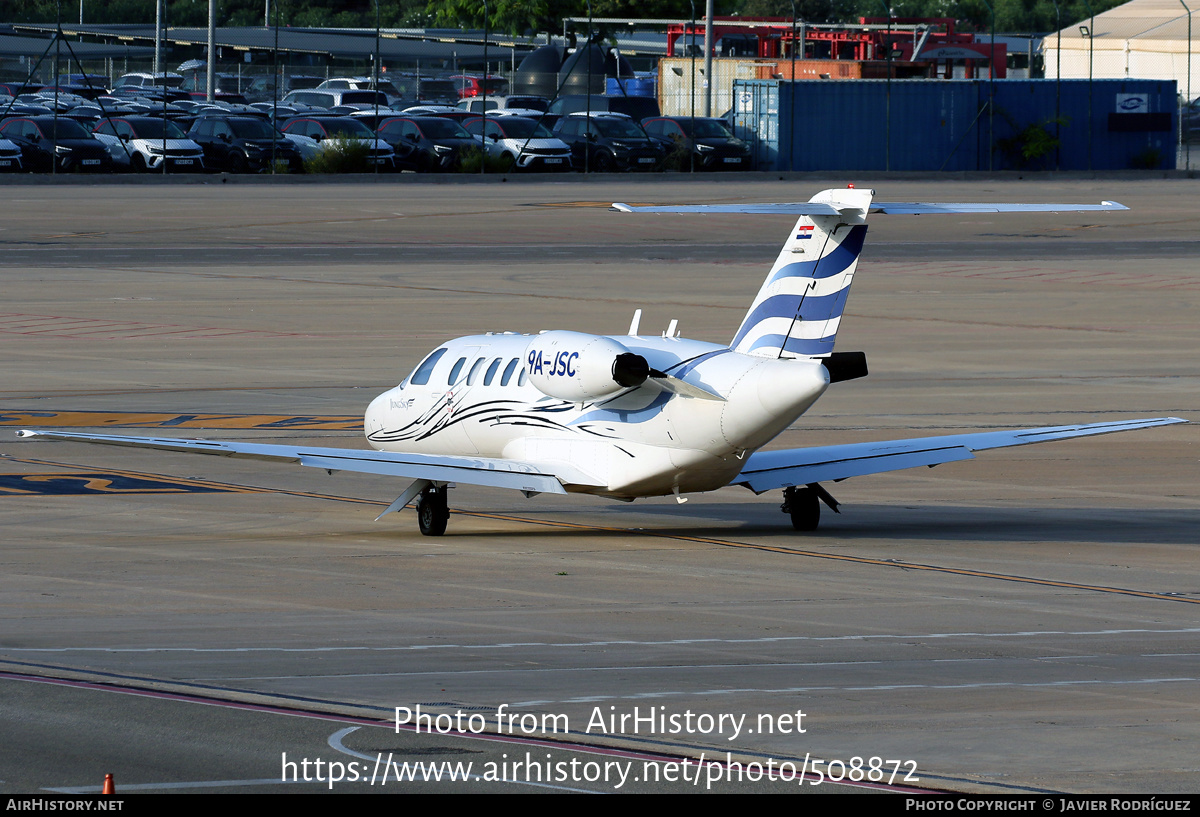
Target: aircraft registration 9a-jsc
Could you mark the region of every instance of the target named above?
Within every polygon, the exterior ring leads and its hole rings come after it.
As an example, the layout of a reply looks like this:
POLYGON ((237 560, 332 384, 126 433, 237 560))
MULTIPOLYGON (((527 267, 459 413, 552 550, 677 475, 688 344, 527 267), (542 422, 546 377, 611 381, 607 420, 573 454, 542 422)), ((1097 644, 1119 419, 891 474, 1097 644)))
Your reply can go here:
POLYGON ((430 353, 401 384, 377 397, 365 412, 365 435, 373 450, 27 431, 20 434, 229 456, 288 461, 330 470, 348 470, 406 479, 408 485, 378 518, 415 502, 421 533, 440 536, 448 522, 447 488, 457 483, 518 489, 528 497, 543 493, 586 493, 620 500, 704 492, 736 484, 758 493, 782 488, 783 508, 798 531, 816 529, 822 501, 836 512, 838 504, 822 484, 857 476, 970 459, 975 451, 1186 422, 1172 417, 978 433, 784 450, 760 450, 804 413, 831 384, 867 375, 865 354, 833 351, 837 332, 865 236, 867 213, 920 215, 966 213, 1102 211, 1128 209, 1119 204, 987 204, 873 203, 871 189, 824 190, 806 203, 632 207, 618 204, 613 208, 626 213, 732 213, 800 216, 729 346, 677 338, 675 321, 661 337, 639 333, 640 309, 625 336, 602 336, 559 330, 532 335, 509 333, 469 336, 447 342, 430 353))

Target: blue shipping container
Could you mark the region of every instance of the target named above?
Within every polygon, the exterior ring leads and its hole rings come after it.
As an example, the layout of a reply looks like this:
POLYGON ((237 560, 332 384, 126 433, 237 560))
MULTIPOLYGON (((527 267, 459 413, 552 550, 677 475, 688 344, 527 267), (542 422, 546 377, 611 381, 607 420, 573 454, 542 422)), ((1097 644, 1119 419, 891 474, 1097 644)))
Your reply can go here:
POLYGON ((1174 167, 1176 137, 1176 93, 1174 81, 1128 80, 897 80, 794 81, 734 80, 734 124, 740 134, 756 146, 759 169, 806 171, 953 171, 1019 169, 1097 170, 1174 167), (989 96, 994 90, 995 102, 989 110, 989 96))

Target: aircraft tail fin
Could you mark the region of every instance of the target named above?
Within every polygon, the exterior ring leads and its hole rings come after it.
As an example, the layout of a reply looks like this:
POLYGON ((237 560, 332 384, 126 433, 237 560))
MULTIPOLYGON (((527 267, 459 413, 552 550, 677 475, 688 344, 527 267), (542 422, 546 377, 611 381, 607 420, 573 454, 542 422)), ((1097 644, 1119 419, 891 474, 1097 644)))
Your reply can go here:
POLYGON ((829 205, 833 214, 804 214, 800 216, 729 347, 737 352, 767 357, 824 357, 832 353, 838 328, 866 234, 865 216, 870 208, 873 191, 868 189, 838 189, 823 191, 811 199, 811 203, 829 205))

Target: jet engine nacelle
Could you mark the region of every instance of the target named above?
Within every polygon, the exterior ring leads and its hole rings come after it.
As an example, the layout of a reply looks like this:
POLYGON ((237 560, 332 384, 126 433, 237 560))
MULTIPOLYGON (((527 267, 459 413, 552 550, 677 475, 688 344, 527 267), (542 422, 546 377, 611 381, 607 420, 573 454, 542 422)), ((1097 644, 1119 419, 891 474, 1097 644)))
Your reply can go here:
POLYGON ((550 331, 538 335, 527 347, 525 360, 530 382, 541 392, 552 397, 577 402, 599 399, 614 395, 627 388, 639 386, 649 377, 650 368, 645 358, 629 351, 626 347, 611 338, 570 331, 550 331))

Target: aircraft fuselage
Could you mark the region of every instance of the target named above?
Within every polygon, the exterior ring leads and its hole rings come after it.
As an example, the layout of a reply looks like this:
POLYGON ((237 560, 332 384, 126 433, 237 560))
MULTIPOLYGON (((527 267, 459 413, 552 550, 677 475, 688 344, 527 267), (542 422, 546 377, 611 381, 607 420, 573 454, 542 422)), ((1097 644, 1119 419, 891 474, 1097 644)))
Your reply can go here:
POLYGON ((770 441, 805 411, 829 385, 828 371, 817 360, 768 358, 737 353, 717 344, 669 337, 599 336, 559 331, 542 335, 496 334, 462 337, 439 347, 408 379, 373 400, 365 414, 365 436, 380 451, 501 458, 548 466, 564 478, 566 490, 621 498, 707 491, 727 485, 741 470, 746 455, 770 441), (651 368, 713 395, 691 396, 666 390, 653 378, 633 388, 610 384, 610 394, 586 394, 590 377, 621 348, 644 358, 651 368), (535 383, 558 395, 578 389, 580 400, 547 395, 535 383), (588 371, 592 355, 610 354, 588 371))

